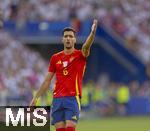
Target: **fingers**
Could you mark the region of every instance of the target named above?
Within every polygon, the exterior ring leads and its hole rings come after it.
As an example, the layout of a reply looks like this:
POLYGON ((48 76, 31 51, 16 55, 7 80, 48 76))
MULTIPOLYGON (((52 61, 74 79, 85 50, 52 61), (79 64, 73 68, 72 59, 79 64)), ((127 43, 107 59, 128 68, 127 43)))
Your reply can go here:
POLYGON ((32 100, 30 104, 30 106, 35 106, 35 100, 32 100))
POLYGON ((32 103, 31 101, 30 106, 33 106, 33 102, 32 103))
POLYGON ((99 20, 95 19, 93 20, 93 24, 97 25, 98 21, 99 20))
POLYGON ((93 22, 92 28, 91 28, 93 33, 95 33, 96 32, 98 20, 96 19, 94 19, 93 22))

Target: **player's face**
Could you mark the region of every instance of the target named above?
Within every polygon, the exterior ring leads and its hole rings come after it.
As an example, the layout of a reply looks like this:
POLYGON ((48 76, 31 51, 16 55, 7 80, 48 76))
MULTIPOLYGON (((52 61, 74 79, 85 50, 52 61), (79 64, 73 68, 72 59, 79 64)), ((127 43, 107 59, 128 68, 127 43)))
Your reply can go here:
POLYGON ((74 47, 75 42, 76 44, 76 36, 75 38, 74 32, 70 31, 65 31, 63 37, 62 42, 64 43, 64 47, 67 49, 75 48, 74 47))

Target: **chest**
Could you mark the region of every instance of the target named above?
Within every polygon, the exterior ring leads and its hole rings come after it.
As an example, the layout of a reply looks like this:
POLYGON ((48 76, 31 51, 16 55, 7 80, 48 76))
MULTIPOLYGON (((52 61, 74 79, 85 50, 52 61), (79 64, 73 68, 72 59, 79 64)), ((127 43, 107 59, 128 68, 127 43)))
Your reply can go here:
POLYGON ((56 69, 57 71, 62 70, 65 68, 70 68, 76 65, 76 63, 79 59, 79 56, 74 55, 71 55, 67 56, 61 56, 57 59, 56 63, 55 67, 56 65, 56 69))

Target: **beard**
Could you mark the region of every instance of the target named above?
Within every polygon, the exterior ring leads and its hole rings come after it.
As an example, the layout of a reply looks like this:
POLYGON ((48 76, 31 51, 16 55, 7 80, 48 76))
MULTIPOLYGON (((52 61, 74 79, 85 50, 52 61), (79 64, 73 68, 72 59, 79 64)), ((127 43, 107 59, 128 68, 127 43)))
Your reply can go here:
POLYGON ((69 47, 64 47, 69 50, 69 49, 73 48, 71 46, 69 47))
POLYGON ((68 50, 73 48, 75 46, 71 43, 69 44, 64 44, 65 48, 68 49, 68 50))

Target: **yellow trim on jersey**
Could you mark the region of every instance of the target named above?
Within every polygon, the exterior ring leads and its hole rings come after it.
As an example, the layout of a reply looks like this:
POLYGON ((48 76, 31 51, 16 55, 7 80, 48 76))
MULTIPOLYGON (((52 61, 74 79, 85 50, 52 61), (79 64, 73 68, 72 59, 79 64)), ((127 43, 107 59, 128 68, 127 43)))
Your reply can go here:
POLYGON ((79 110, 81 110, 81 107, 80 100, 79 96, 76 96, 76 98, 78 105, 79 110))
POLYGON ((78 81, 78 75, 77 73, 76 80, 76 94, 77 94, 76 98, 78 105, 79 110, 81 110, 81 106, 79 98, 79 94, 78 81))
POLYGON ((82 77, 84 75, 86 67, 86 65, 84 65, 82 77))
POLYGON ((76 93, 77 97, 79 94, 78 81, 78 73, 76 76, 76 82, 75 80, 76 84, 75 82, 76 88, 76 93))

